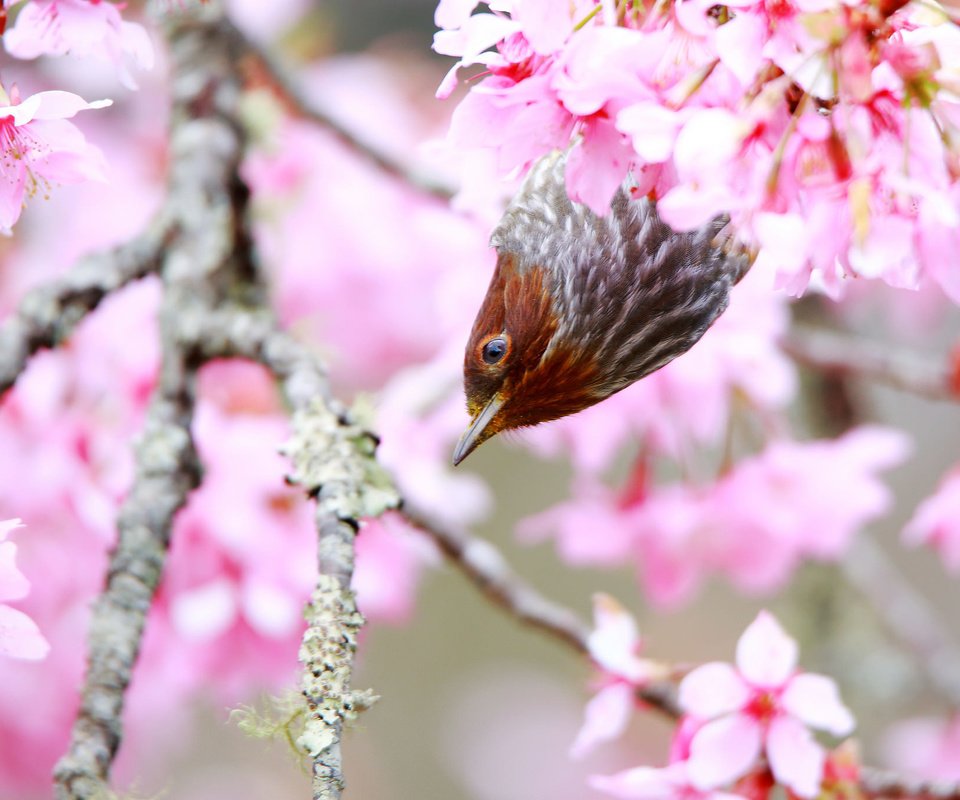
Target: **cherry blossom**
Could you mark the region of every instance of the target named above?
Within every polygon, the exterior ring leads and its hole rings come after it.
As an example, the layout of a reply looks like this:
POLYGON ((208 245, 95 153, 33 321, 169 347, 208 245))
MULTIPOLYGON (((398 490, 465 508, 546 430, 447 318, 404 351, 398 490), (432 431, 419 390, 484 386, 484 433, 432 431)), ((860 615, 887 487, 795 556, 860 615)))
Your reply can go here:
POLYGON ((586 754, 598 744, 615 738, 623 733, 636 702, 636 690, 654 679, 665 676, 665 668, 638 656, 641 641, 634 619, 614 598, 604 594, 596 594, 593 600, 595 626, 587 641, 590 656, 602 672, 599 690, 586 706, 585 720, 570 750, 571 756, 578 758, 586 754))
POLYGON ((68 53, 82 57, 90 57, 108 61, 113 64, 123 85, 132 89, 138 88, 130 67, 147 70, 153 67, 154 55, 149 36, 141 25, 123 20, 120 13, 123 6, 104 0, 30 0, 18 13, 15 25, 4 34, 4 43, 8 52, 17 58, 32 59, 42 55, 61 56, 68 53))
POLYGON ((656 485, 641 458, 630 481, 619 494, 593 480, 578 479, 572 498, 521 522, 520 533, 528 542, 555 536, 561 555, 572 563, 611 566, 631 557, 637 561, 640 578, 650 600, 669 608, 690 601, 708 575, 723 573, 741 590, 752 593, 770 592, 783 586, 803 559, 835 560, 843 556, 860 527, 887 512, 893 499, 876 474, 901 462, 910 450, 906 438, 895 430, 864 427, 836 440, 804 442, 774 441, 758 455, 741 459, 715 480, 699 485, 683 481, 656 485), (596 536, 598 525, 605 535, 596 536))
POLYGON ((62 91, 41 92, 22 99, 14 86, 9 96, 0 88, 0 149, 0 232, 8 233, 19 217, 26 197, 46 196, 54 183, 76 183, 88 180, 104 180, 105 163, 99 150, 88 143, 78 129, 67 120, 81 110, 101 108, 111 105, 109 100, 87 102, 75 94, 62 91))
POLYGON ((797 646, 769 613, 762 611, 737 642, 736 667, 716 661, 694 669, 679 685, 679 702, 687 713, 704 722, 691 739, 687 772, 693 785, 703 790, 722 786, 747 773, 764 752, 774 777, 798 796, 811 799, 818 793, 826 757, 823 748, 812 737, 809 728, 824 730, 835 736, 845 736, 854 729, 854 718, 840 700, 835 683, 828 677, 797 671, 797 646))
POLYGON ((24 613, 7 605, 7 601, 23 599, 29 591, 30 585, 27 579, 17 567, 15 562, 17 546, 6 539, 10 532, 22 525, 19 519, 0 521, 0 655, 27 660, 35 660, 44 658, 49 650, 49 645, 34 621, 24 613))
POLYGON ((926 544, 934 547, 940 554, 946 568, 953 573, 960 571, 960 469, 953 469, 941 482, 935 493, 922 502, 904 529, 903 536, 905 542, 911 545, 926 544))
POLYGON ((690 781, 688 766, 685 762, 677 762, 663 768, 641 767, 626 770, 617 774, 608 776, 592 776, 589 783, 592 787, 612 797, 622 800, 744 800, 741 795, 730 792, 699 788, 690 781))
POLYGON ((571 149, 566 182, 571 196, 603 214, 616 187, 631 170, 643 193, 656 198, 663 218, 676 229, 694 228, 720 213, 729 213, 743 238, 759 246, 758 268, 775 273, 782 288, 800 295, 810 282, 838 297, 853 278, 878 278, 898 287, 915 288, 930 280, 960 303, 960 276, 946 255, 960 245, 960 174, 954 149, 960 133, 960 107, 955 90, 960 27, 946 15, 911 4, 764 2, 737 0, 716 13, 717 4, 688 2, 645 8, 573 2, 554 15, 543 15, 540 0, 516 0, 469 17, 470 3, 439 7, 435 50, 460 58, 441 87, 441 96, 449 95, 458 71, 473 64, 486 67, 455 111, 449 139, 456 146, 493 148, 502 171, 522 169, 552 148, 571 149))

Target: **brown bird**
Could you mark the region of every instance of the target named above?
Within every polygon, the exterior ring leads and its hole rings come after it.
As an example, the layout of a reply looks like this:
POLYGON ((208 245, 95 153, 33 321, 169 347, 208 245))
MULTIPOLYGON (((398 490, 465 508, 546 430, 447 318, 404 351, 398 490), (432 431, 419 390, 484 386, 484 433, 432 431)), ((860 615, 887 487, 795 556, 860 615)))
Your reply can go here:
POLYGON ((565 187, 565 155, 555 152, 535 165, 490 238, 498 256, 494 274, 475 321, 465 352, 464 378, 467 407, 473 420, 456 447, 452 461, 457 465, 479 445, 501 431, 528 426, 570 415, 606 398, 661 367, 693 346, 727 306, 730 288, 748 271, 753 255, 733 238, 726 216, 720 216, 693 232, 676 232, 660 219, 653 201, 633 198, 629 181, 615 193, 609 213, 602 217, 568 198, 565 187))

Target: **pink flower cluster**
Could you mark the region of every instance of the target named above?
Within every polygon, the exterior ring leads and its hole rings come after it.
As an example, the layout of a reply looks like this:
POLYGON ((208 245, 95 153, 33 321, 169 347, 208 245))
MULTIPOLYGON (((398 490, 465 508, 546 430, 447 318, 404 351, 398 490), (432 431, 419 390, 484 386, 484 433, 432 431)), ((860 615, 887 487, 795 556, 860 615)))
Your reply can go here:
POLYGON ((895 286, 915 287, 929 279, 960 303, 960 274, 950 257, 960 244, 960 105, 956 94, 960 28, 944 12, 904 0, 734 0, 721 6, 709 0, 688 0, 659 4, 586 0, 560 4, 545 0, 500 0, 479 14, 471 0, 442 0, 436 11, 435 51, 460 58, 440 87, 441 97, 453 91, 459 70, 477 65, 483 68, 454 113, 450 136, 454 146, 494 148, 501 170, 521 169, 552 148, 570 148, 567 177, 570 195, 602 213, 628 170, 632 170, 643 192, 657 198, 662 216, 677 229, 692 229, 721 212, 730 212, 742 235, 759 246, 762 261, 793 294, 803 292, 811 278, 835 295, 848 277, 880 278, 895 286))
MULTIPOLYGON (((19 59, 32 59, 42 56, 61 56, 69 54, 78 57, 105 60, 113 65, 123 86, 133 89, 137 88, 131 67, 146 70, 152 68, 154 60, 153 48, 147 32, 140 24, 123 20, 120 13, 125 4, 116 4, 107 0, 28 0, 18 12, 14 27, 4 33, 4 45, 8 53, 19 59)), ((12 0, 4 0, 4 6, 14 5, 12 0)))
MULTIPOLYGON (((736 648, 736 666, 716 661, 696 668, 685 677, 679 687, 679 702, 685 713, 676 732, 669 765, 664 768, 639 767, 610 776, 595 776, 590 783, 596 788, 616 798, 652 800, 667 797, 723 799, 747 794, 743 781, 761 780, 768 769, 772 780, 800 798, 816 797, 825 778, 826 750, 812 738, 811 727, 841 738, 854 730, 854 718, 840 700, 835 683, 825 676, 800 672, 797 668, 797 646, 770 614, 762 611, 741 637, 736 648)), ((632 639, 627 631, 622 643, 627 646, 632 639)))
POLYGON ((700 486, 689 482, 651 486, 642 461, 623 495, 619 495, 594 483, 585 483, 574 498, 525 521, 521 530, 528 539, 555 536, 561 552, 572 563, 613 565, 634 558, 649 598, 660 605, 674 606, 690 600, 704 579, 713 573, 725 574, 742 592, 769 592, 783 585, 803 559, 836 560, 842 557, 859 527, 887 511, 892 497, 875 474, 901 462, 908 450, 904 435, 888 429, 862 428, 836 440, 801 443, 782 441, 771 443, 760 455, 738 461, 716 481, 700 486))

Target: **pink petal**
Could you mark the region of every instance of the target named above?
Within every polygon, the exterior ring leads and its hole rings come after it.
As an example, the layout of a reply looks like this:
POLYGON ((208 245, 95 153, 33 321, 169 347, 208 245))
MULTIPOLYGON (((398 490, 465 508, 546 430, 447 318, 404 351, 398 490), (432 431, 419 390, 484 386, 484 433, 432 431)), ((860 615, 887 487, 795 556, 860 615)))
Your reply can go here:
POLYGON ((612 776, 590 776, 589 783, 594 788, 621 800, 675 800, 682 795, 682 789, 685 784, 683 764, 675 764, 663 769, 640 767, 623 771, 612 776))
POLYGON ((688 774, 692 785, 702 790, 715 788, 729 783, 747 773, 754 764, 760 753, 762 740, 761 729, 757 721, 742 714, 734 714, 707 723, 693 736, 688 764, 688 774))
POLYGON ((27 615, 20 611, 0 604, 0 655, 29 660, 38 660, 44 658, 49 650, 49 645, 34 622, 27 615))
POLYGON ((750 683, 758 687, 773 688, 783 685, 796 667, 798 652, 797 643, 788 636, 773 616, 765 611, 761 611, 738 641, 736 655, 737 666, 742 676, 750 683))
POLYGON ((761 14, 745 11, 739 12, 735 17, 719 27, 715 33, 717 53, 722 63, 732 72, 742 85, 750 86, 764 61, 762 50, 767 34, 767 23, 761 14))
POLYGON ((683 679, 679 687, 679 705, 688 713, 707 720, 742 708, 749 701, 750 691, 734 668, 726 663, 714 662, 697 667, 683 679))
POLYGON ((641 641, 634 619, 615 599, 605 594, 599 593, 594 596, 594 608, 595 628, 588 637, 588 648, 595 662, 604 669, 635 683, 641 682, 648 677, 645 661, 637 656, 641 641))
POLYGON ((840 699, 836 683, 828 677, 815 674, 801 674, 794 677, 789 683, 781 698, 782 707, 789 713, 807 725, 816 728, 826 730, 836 736, 846 736, 856 727, 854 717, 840 699))
POLYGON ((720 185, 700 186, 693 184, 679 184, 666 193, 656 204, 661 218, 677 231, 686 231, 698 228, 722 212, 734 210, 736 198, 731 195, 729 189, 720 185))
POLYGON ((0 547, 0 601, 16 600, 25 597, 29 591, 30 583, 16 566, 15 562, 17 547, 13 542, 1 542, 0 547))
POLYGON ((767 735, 766 750, 771 769, 778 782, 788 787, 797 795, 807 798, 814 798, 819 792, 823 773, 824 759, 823 749, 813 739, 809 730, 798 721, 790 717, 779 717, 772 722, 767 735))
POLYGON ((631 137, 635 151, 648 163, 660 163, 666 161, 671 155, 678 130, 683 121, 683 116, 678 112, 653 102, 640 102, 627 107, 620 111, 616 119, 616 128, 631 137))
POLYGON ((8 520, 0 521, 0 541, 4 540, 11 531, 20 527, 24 527, 22 521, 18 518, 14 518, 8 520))
POLYGON ((594 749, 598 744, 618 738, 625 731, 635 705, 634 687, 626 683, 616 683, 600 690, 586 705, 584 721, 568 754, 573 758, 581 758, 594 749))
POLYGON ((526 0, 517 5, 513 17, 520 23, 525 37, 534 51, 543 55, 550 55, 559 49, 564 43, 572 30, 572 23, 569 14, 558 8, 555 0, 526 0))
POLYGON ((459 28, 465 23, 478 3, 478 0, 440 0, 435 11, 434 20, 437 27, 447 29, 459 28))

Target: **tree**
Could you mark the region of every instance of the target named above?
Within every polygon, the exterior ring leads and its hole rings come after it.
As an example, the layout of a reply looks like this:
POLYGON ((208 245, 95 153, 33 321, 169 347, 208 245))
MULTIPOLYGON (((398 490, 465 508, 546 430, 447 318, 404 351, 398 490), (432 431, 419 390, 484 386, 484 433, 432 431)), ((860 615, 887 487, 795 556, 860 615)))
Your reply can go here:
MULTIPOLYGON (((884 739, 892 773, 877 769, 884 717, 867 704, 916 699, 921 681, 942 713, 957 706, 960 659, 950 618, 863 527, 892 516, 908 544, 931 545, 954 573, 960 524, 954 460, 897 429, 903 413, 874 414, 864 387, 875 383, 948 404, 960 397, 960 358, 921 353, 942 347, 960 292, 960 113, 956 9, 924 2, 547 3, 440 2, 434 50, 460 59, 438 86, 444 99, 474 70, 458 100, 419 108, 434 72, 405 54, 283 65, 312 19, 309 3, 162 4, 151 16, 96 0, 33 0, 8 8, 7 54, 31 61, 5 89, 2 225, 9 234, 0 285, 5 316, 0 332, 1 518, 0 604, 2 795, 45 796, 53 763, 57 797, 104 797, 121 742, 137 777, 160 738, 198 696, 238 709, 256 689, 289 687, 299 642, 301 700, 275 702, 271 720, 247 709, 238 715, 246 732, 285 735, 310 767, 316 799, 343 792, 342 732, 377 700, 351 676, 363 626, 409 620, 420 575, 438 551, 508 614, 551 636, 596 673, 595 694, 570 742, 574 758, 624 742, 631 719, 670 721, 670 757, 637 750, 584 773, 575 785, 462 779, 471 796, 518 796, 765 797, 776 784, 798 796, 960 796, 956 724, 945 716, 902 724, 884 739), (485 237, 528 166, 556 148, 567 151, 567 193, 603 215, 626 174, 675 230, 691 230, 724 213, 757 260, 722 317, 690 352, 603 404, 523 434, 520 442, 454 471, 448 458, 464 423, 459 356, 492 265, 485 237), (529 464, 523 450, 565 462, 573 476, 566 496, 513 523, 527 541, 553 541, 571 583, 587 568, 606 568, 591 627, 508 564, 494 545, 468 530, 489 518, 492 497, 520 496, 540 462, 492 492, 498 473, 529 464), (644 630, 686 605, 686 624, 711 612, 697 597, 718 576, 740 597, 744 633, 721 649, 669 657, 655 635, 642 641, 629 610, 649 603, 644 630), (879 473, 904 466, 948 472, 914 511, 897 504, 879 473), (640 596, 612 598, 613 569, 635 568, 640 596), (801 671, 790 628, 803 642, 816 670, 801 671), (421 140, 442 134, 452 107, 447 145, 418 150, 421 140), (785 625, 761 608, 775 598, 785 625), (868 752, 856 751, 854 711, 868 752)), ((436 659, 450 644, 436 641, 419 659, 436 659)), ((522 710, 548 726, 548 707, 522 710)))

